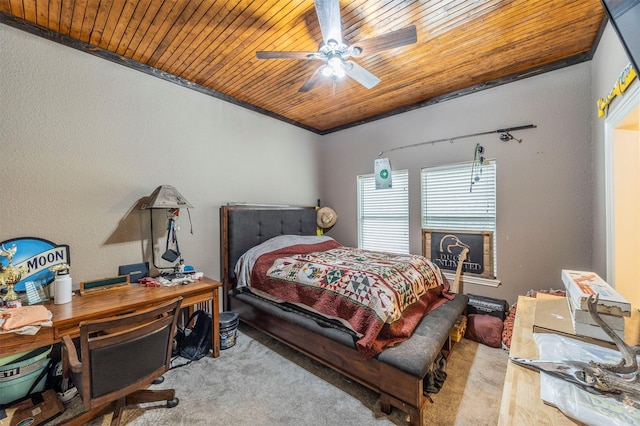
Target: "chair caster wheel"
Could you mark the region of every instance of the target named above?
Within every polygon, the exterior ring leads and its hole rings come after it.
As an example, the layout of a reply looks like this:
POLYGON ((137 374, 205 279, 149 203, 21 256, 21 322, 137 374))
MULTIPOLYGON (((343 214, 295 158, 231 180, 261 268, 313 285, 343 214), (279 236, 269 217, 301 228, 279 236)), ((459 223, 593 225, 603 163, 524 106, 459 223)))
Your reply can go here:
POLYGON ((167 408, 172 408, 178 405, 179 401, 179 399, 177 398, 173 398, 172 400, 168 400, 167 403, 167 408))
POLYGON ((152 383, 153 384, 155 385, 163 383, 165 379, 164 378, 163 376, 159 376, 159 377, 153 380, 152 383))

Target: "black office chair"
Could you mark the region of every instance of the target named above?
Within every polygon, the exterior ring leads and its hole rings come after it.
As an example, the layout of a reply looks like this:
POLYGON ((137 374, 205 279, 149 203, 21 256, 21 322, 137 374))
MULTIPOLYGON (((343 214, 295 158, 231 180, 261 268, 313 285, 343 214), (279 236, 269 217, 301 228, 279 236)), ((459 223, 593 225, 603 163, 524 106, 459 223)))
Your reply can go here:
POLYGON ((177 298, 165 304, 129 314, 80 323, 80 359, 72 339, 68 336, 63 337, 62 353, 65 378, 70 374, 82 399, 85 411, 70 420, 65 424, 80 425, 113 409, 112 426, 118 425, 125 406, 148 402, 167 401, 167 407, 171 408, 178 404, 174 389, 150 390, 146 388, 170 368, 172 345, 182 298, 177 298))

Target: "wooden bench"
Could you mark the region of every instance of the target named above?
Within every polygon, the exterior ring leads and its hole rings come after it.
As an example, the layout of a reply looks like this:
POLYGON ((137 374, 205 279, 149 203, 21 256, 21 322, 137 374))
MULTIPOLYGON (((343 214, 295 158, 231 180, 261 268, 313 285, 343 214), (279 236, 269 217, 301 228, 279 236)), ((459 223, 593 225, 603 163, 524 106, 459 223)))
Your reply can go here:
POLYGON ((352 335, 336 329, 322 326, 313 320, 293 312, 283 310, 272 304, 246 294, 240 294, 229 297, 230 309, 239 314, 242 321, 367 387, 380 394, 381 411, 389 415, 393 406, 410 415, 411 425, 423 425, 423 411, 429 399, 424 395, 423 381, 431 365, 441 352, 448 357, 453 344, 450 337, 450 332, 460 315, 464 313, 468 299, 465 295, 460 294, 436 309, 422 319, 416 328, 411 338, 393 347, 387 349, 373 359, 365 360, 356 349, 352 335))

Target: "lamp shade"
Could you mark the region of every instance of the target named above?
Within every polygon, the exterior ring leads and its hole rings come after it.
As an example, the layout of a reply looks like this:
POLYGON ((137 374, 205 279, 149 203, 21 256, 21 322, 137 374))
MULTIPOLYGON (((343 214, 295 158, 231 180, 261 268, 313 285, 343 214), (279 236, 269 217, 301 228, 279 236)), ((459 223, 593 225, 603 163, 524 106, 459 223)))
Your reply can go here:
POLYGON ((162 185, 157 188, 148 198, 143 204, 141 208, 144 209, 151 209, 160 208, 165 209, 188 208, 194 208, 173 186, 167 185, 162 185))

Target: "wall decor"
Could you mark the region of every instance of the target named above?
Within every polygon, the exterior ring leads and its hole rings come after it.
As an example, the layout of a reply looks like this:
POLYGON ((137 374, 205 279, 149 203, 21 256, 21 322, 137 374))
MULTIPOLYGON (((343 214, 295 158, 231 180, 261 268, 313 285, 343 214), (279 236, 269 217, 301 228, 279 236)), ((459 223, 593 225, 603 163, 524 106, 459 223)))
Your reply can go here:
POLYGON ((390 162, 388 158, 380 158, 374 160, 374 170, 376 190, 381 189, 388 189, 392 188, 392 184, 391 167, 390 162))
POLYGON ((493 231, 446 230, 422 229, 422 255, 432 260, 437 266, 446 271, 456 271, 460 254, 466 247, 468 251, 467 258, 463 263, 462 273, 480 277, 494 279, 493 262, 493 231))
POLYGON ((19 278, 14 287, 15 291, 22 292, 26 291, 25 282, 33 282, 36 287, 46 285, 54 281, 56 275, 49 268, 62 263, 70 264, 69 245, 59 245, 44 239, 33 237, 25 237, 6 240, 0 243, 0 247, 7 251, 12 253, 10 263, 8 257, 0 257, 0 270, 8 268, 12 262, 14 268, 22 271, 19 278))
POLYGON ((637 73, 633 66, 629 63, 624 69, 617 79, 615 85, 606 98, 601 98, 597 100, 598 113, 598 117, 601 118, 606 116, 610 103, 618 96, 622 95, 637 77, 637 73))

